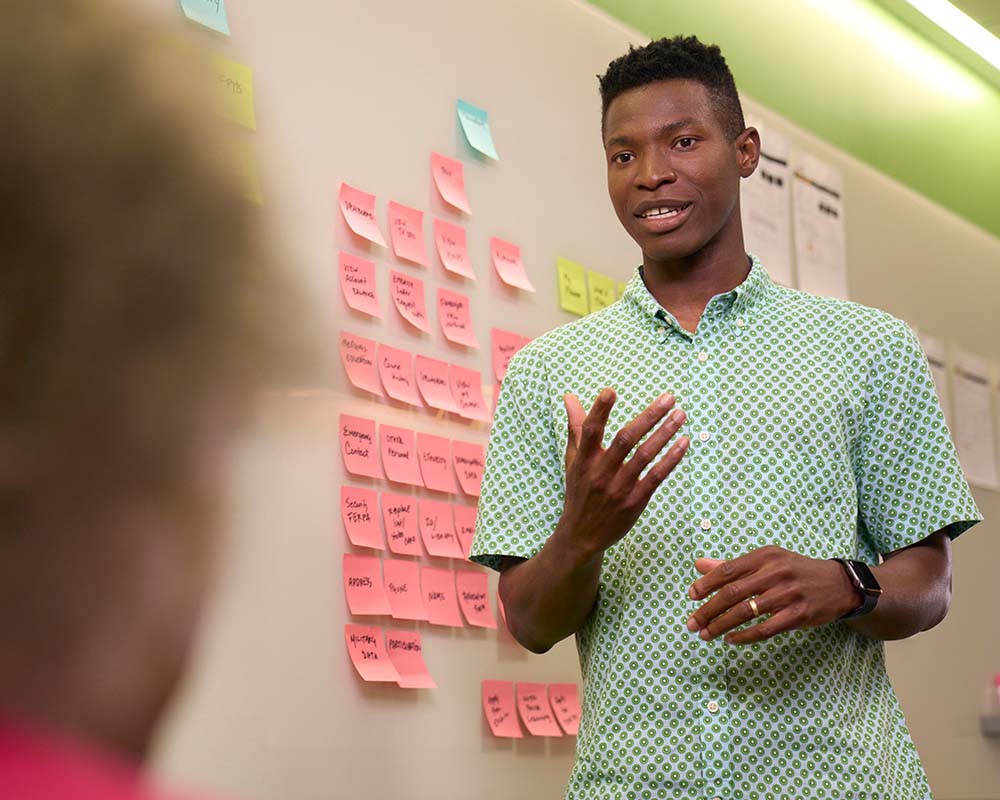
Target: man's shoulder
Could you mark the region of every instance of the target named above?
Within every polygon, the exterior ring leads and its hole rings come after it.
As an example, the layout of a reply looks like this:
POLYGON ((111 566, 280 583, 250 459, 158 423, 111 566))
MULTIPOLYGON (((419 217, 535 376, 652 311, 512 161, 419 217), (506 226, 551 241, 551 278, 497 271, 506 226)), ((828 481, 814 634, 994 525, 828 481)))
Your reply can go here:
POLYGON ((827 336, 845 337, 852 341, 867 340, 884 342, 886 338, 903 339, 908 335, 909 327, 905 321, 882 309, 855 301, 813 294, 802 290, 775 284, 773 288, 774 312, 779 318, 798 327, 827 336))
POLYGON ((623 301, 620 299, 605 308, 549 330, 529 342, 518 354, 547 360, 552 357, 565 359, 568 353, 575 355, 581 355, 581 348, 601 348, 617 328, 627 324, 622 305, 623 301), (567 351, 567 347, 574 347, 573 351, 567 351))

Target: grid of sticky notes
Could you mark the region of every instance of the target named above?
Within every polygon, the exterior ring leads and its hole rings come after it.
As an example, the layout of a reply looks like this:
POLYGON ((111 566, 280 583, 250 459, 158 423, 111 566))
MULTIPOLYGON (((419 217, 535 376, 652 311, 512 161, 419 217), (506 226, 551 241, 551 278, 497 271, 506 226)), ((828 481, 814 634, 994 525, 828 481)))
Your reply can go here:
POLYGON ((343 384, 352 402, 337 417, 337 440, 343 469, 339 497, 344 538, 341 567, 348 619, 344 624, 346 653, 361 680, 394 683, 406 689, 433 689, 433 634, 457 627, 496 631, 498 624, 486 569, 469 561, 485 459, 486 439, 500 387, 511 359, 530 339, 521 332, 485 325, 491 309, 477 306, 487 292, 502 291, 507 301, 535 303, 535 291, 520 245, 488 230, 474 230, 468 178, 471 171, 482 177, 498 157, 487 113, 462 99, 455 108, 470 149, 456 158, 436 151, 429 155, 429 184, 406 193, 406 197, 431 197, 431 208, 421 208, 394 196, 383 197, 349 181, 335 182, 336 226, 333 266, 342 300, 338 341, 343 384), (488 284, 481 283, 486 265, 495 272, 488 284))
POLYGON ((600 310, 609 306, 624 293, 625 285, 602 273, 589 269, 578 263, 563 257, 557 257, 556 270, 559 302, 561 309, 577 316, 583 316, 600 310))
POLYGON ((549 737, 574 736, 578 733, 581 711, 578 688, 575 683, 556 683, 518 682, 499 680, 482 680, 482 708, 487 725, 494 736, 501 738, 523 738, 525 729, 532 736, 549 737))

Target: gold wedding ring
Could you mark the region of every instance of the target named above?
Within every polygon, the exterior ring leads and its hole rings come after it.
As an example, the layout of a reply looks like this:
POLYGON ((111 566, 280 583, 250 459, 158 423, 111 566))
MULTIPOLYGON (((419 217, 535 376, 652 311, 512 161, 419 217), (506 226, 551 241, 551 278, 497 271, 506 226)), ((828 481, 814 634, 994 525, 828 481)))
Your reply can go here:
POLYGON ((748 602, 755 618, 760 616, 760 612, 756 603, 755 598, 749 598, 748 602))

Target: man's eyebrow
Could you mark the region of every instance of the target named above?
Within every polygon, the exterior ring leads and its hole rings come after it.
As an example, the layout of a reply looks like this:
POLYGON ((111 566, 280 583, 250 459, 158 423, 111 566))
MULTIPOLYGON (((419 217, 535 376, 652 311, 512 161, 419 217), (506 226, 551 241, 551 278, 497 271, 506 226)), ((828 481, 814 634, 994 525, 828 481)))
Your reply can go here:
MULTIPOLYGON (((678 129, 690 126, 700 126, 703 124, 696 119, 688 117, 668 123, 660 127, 656 133, 656 138, 662 138, 673 133, 678 129)), ((620 135, 610 138, 605 144, 605 148, 621 145, 628 146, 634 143, 633 139, 626 135, 620 135)))

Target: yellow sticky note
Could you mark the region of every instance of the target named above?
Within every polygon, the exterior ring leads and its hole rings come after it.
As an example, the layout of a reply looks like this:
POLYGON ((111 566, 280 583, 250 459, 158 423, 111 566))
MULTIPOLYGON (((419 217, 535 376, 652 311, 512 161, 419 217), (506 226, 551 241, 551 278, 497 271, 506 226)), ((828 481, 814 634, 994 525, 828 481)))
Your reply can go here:
POLYGON ((255 130, 256 126, 253 92, 252 71, 248 66, 214 53, 210 61, 218 99, 218 111, 225 117, 242 126, 255 130))
POLYGON ((623 296, 625 292, 627 284, 620 282, 617 284, 618 296, 619 298, 623 296))
POLYGON ((588 301, 586 277, 586 270, 582 265, 561 257, 557 257, 557 266, 560 307, 567 311, 582 316, 588 314, 588 301))
POLYGON ((599 272, 588 271, 588 292, 590 313, 603 309, 615 301, 615 281, 599 272))

